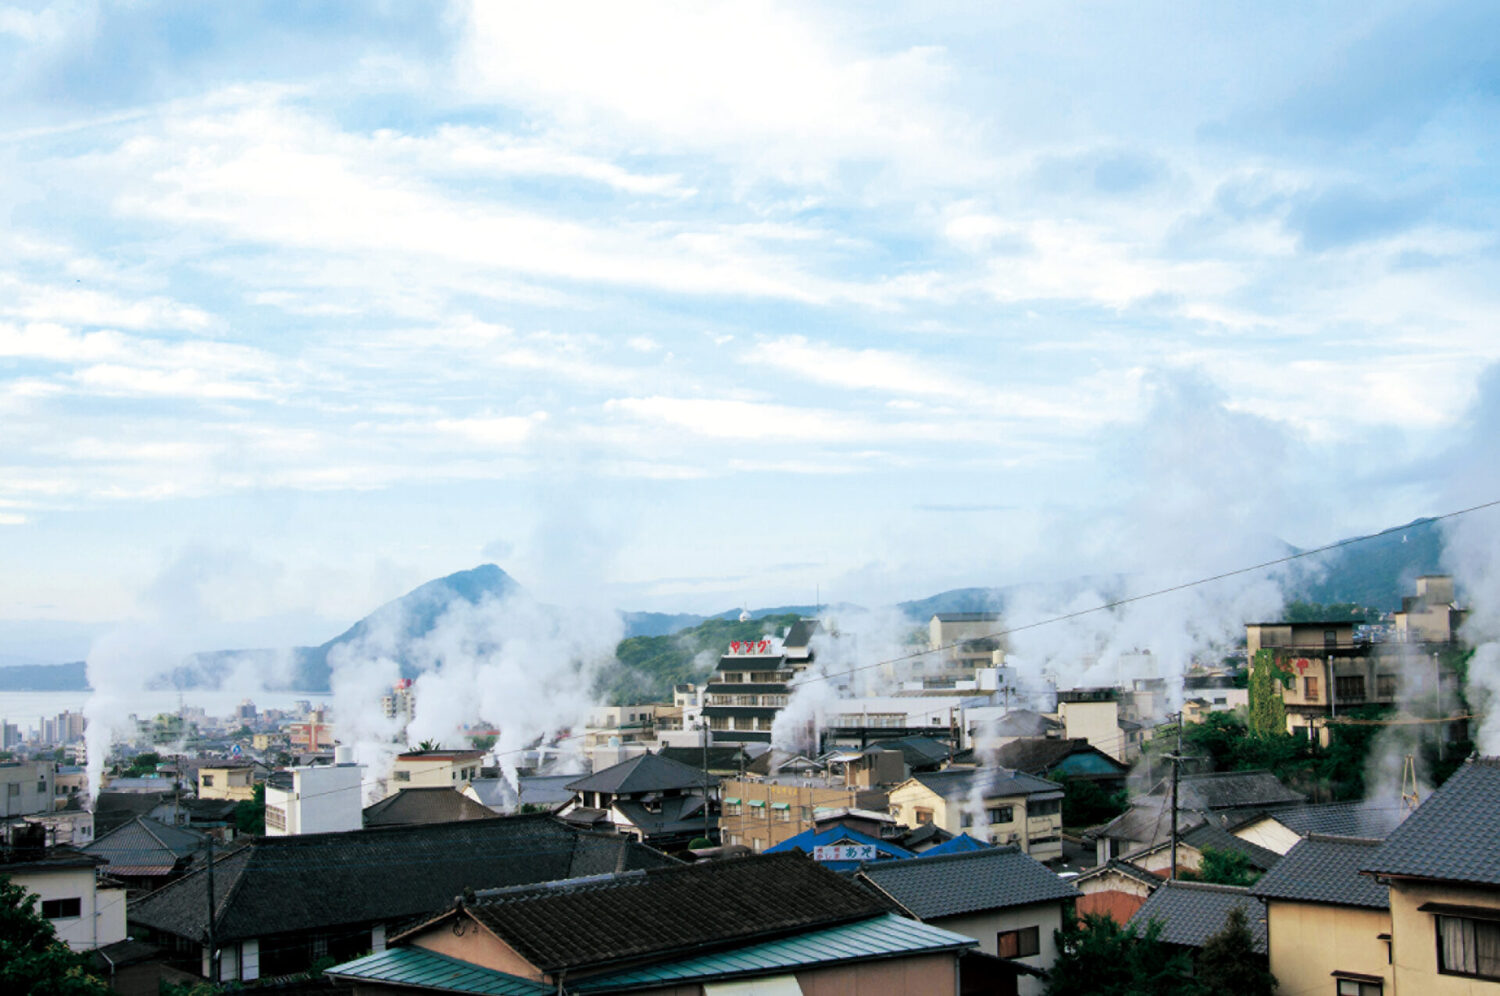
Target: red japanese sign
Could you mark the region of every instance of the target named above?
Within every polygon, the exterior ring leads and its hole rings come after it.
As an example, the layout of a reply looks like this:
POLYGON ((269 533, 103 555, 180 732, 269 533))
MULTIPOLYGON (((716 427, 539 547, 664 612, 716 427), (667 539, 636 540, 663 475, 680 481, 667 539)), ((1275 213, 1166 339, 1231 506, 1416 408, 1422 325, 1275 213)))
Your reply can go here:
POLYGON ((730 645, 730 654, 762 655, 771 653, 771 642, 767 639, 757 641, 733 641, 730 645))

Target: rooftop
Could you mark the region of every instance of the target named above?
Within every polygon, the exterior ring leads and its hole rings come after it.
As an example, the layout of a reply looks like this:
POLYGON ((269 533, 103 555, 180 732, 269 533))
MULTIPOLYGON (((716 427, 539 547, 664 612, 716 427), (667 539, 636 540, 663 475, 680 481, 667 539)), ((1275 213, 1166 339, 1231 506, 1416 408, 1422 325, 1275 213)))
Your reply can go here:
POLYGON ((1500 812, 1500 757, 1471 758, 1395 830, 1371 856, 1362 870, 1387 875, 1495 885, 1500 885, 1500 834, 1496 833, 1495 813, 1500 812))
POLYGON ((999 797, 1048 793, 1061 793, 1063 787, 1058 783, 1009 769, 997 768, 976 768, 972 769, 952 769, 936 772, 914 774, 912 779, 944 798, 965 798, 975 786, 979 786, 985 797, 999 797))
POLYGON ((1128 924, 1142 930, 1154 919, 1163 923, 1160 941, 1198 948, 1225 927, 1230 911, 1237 907, 1243 910, 1253 941, 1254 950, 1264 955, 1267 951, 1266 913, 1264 905, 1248 888, 1179 881, 1164 881, 1132 917, 1128 924))
POLYGON ((1263 877, 1252 887, 1252 893, 1265 899, 1277 899, 1326 905, 1355 906, 1373 909, 1389 909, 1388 889, 1369 876, 1360 874, 1360 868, 1371 858, 1380 840, 1342 837, 1313 836, 1298 843, 1263 877))
POLYGON ((573 792, 599 792, 617 795, 627 795, 668 790, 711 787, 718 784, 718 778, 702 770, 657 754, 647 753, 604 769, 569 783, 566 787, 573 792))
MULTIPOLYGON (((1238 808, 1271 807, 1306 802, 1306 797, 1283 786, 1273 773, 1267 770, 1219 772, 1181 776, 1179 787, 1179 809, 1207 811, 1238 808)), ((1153 796, 1168 796, 1171 791, 1171 779, 1164 779, 1151 791, 1153 796)))
POLYGON ((859 876, 915 916, 924 920, 975 912, 1077 898, 1078 890, 1016 847, 988 847, 981 849, 861 867, 859 876))
POLYGON ((441 823, 464 820, 496 818, 495 812, 451 787, 408 787, 363 809, 363 824, 367 827, 441 823))
POLYGON ((180 827, 168 825, 146 817, 137 817, 98 838, 82 849, 87 853, 107 860, 109 874, 131 876, 159 876, 171 873, 205 844, 207 835, 180 827))

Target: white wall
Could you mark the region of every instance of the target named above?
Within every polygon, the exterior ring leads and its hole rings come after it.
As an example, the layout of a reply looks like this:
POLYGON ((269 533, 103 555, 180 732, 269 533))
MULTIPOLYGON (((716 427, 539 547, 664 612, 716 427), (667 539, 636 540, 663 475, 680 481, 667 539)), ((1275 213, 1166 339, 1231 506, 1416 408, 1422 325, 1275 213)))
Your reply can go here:
POLYGON ((96 876, 93 866, 72 868, 26 869, 11 871, 10 876, 15 883, 38 896, 36 909, 40 913, 42 900, 80 899, 80 916, 51 920, 59 937, 74 951, 84 951, 125 939, 125 895, 122 889, 96 890, 96 876))
MULTIPOLYGON (((1056 960, 1057 951, 1053 932, 1062 926, 1062 905, 1059 901, 966 915, 928 920, 932 925, 973 938, 979 942, 979 951, 993 955, 997 954, 997 935, 1003 931, 1036 926, 1039 934, 1039 951, 1037 955, 1014 959, 1022 964, 1049 970, 1056 960)), ((1020 996, 1039 996, 1046 989, 1043 981, 1030 976, 1021 976, 1018 981, 1020 996)))

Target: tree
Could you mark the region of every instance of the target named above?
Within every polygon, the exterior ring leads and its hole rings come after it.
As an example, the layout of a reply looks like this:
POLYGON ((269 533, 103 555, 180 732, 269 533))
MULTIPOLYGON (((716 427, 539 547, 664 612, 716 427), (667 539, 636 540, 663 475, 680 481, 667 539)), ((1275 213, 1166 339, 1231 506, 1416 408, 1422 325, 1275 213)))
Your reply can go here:
POLYGON ((1256 736, 1286 735, 1286 712, 1281 690, 1283 683, 1291 677, 1280 669, 1272 651, 1263 649, 1256 652, 1252 664, 1249 682, 1249 718, 1248 725, 1250 734, 1256 736))
POLYGON ((1207 883, 1240 886, 1248 886, 1259 879, 1263 873, 1251 866, 1249 857, 1245 853, 1232 850, 1206 847, 1202 849, 1202 858, 1197 875, 1198 880, 1207 883))
POLYGON ((1267 966, 1265 957, 1254 952, 1252 938, 1243 909, 1233 908, 1224 928, 1205 942, 1199 953, 1197 961, 1197 980, 1204 993, 1235 994, 1239 996, 1270 996, 1279 985, 1267 966))
POLYGON ((1110 794, 1088 779, 1071 777, 1063 779, 1064 795, 1062 802, 1063 826, 1076 828, 1093 826, 1107 822, 1124 812, 1129 807, 1128 794, 1122 790, 1110 794))
POLYGON ((262 781, 254 786, 252 800, 242 800, 235 806, 234 817, 237 832, 243 834, 263 835, 265 831, 265 785, 262 781))
POLYGON ((38 914, 36 903, 37 897, 0 874, 0 993, 26 993, 32 996, 107 996, 109 990, 106 984, 88 972, 88 956, 73 953, 57 936, 52 923, 38 914))
POLYGON ((476 750, 487 751, 494 747, 498 738, 494 735, 479 735, 469 737, 472 748, 476 750))
POLYGON ((1052 969, 1046 993, 1050 996, 1181 996, 1195 992, 1191 958, 1184 952, 1172 948, 1159 940, 1162 924, 1154 920, 1142 934, 1133 927, 1122 927, 1110 917, 1096 914, 1085 914, 1081 921, 1071 921, 1054 933, 1059 955, 1052 969))

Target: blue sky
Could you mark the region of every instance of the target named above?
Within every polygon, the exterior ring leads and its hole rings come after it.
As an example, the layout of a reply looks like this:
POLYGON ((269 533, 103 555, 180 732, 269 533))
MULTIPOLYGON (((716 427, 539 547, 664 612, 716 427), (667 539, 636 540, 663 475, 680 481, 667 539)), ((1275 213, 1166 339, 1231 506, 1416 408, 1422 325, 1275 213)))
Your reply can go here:
POLYGON ((315 639, 422 580, 493 559, 541 593, 584 591, 622 607, 698 610, 839 598, 874 604, 952 587, 1114 569, 1234 567, 1269 535, 1309 545, 1436 511, 1455 493, 1432 458, 1469 432, 1485 369, 1500 356, 1496 225, 1500 119, 1500 8, 1474 3, 725 5, 128 4, 0 5, 0 624, 0 638, 39 620, 104 621, 188 609, 260 643, 315 639))

